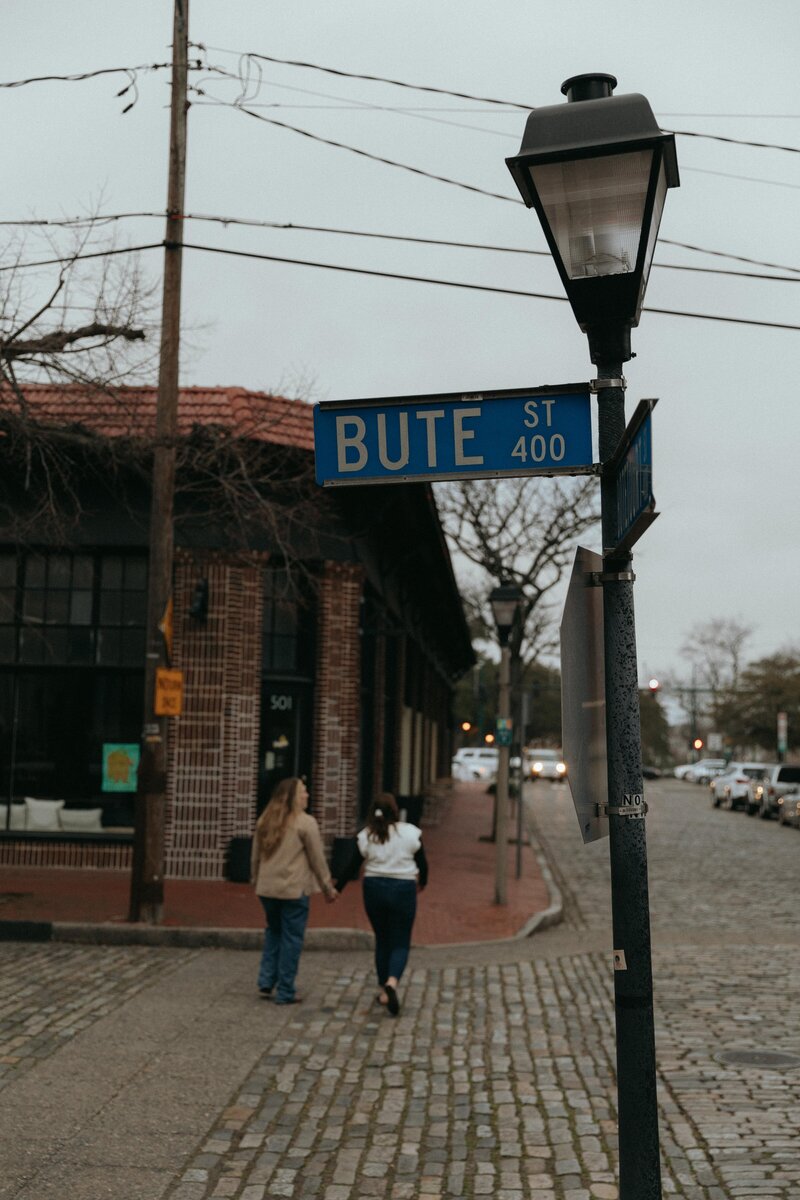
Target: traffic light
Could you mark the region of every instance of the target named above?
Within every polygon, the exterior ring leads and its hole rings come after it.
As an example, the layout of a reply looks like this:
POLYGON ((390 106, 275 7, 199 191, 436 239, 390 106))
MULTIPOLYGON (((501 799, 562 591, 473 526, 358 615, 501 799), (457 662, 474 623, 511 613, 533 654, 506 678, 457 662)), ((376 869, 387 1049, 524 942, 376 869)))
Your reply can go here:
POLYGON ((484 740, 487 745, 493 745, 495 741, 495 735, 492 733, 488 733, 484 735, 484 740))
POLYGON ((660 681, 654 677, 649 679, 648 686, 651 696, 655 699, 657 698, 657 694, 661 686, 660 681))
POLYGON ((471 722, 467 720, 463 720, 460 727, 463 732, 466 733, 470 732, 472 728, 471 722))
POLYGON ((704 740, 700 737, 696 737, 693 741, 692 745, 694 750, 698 751, 702 750, 704 746, 704 740))

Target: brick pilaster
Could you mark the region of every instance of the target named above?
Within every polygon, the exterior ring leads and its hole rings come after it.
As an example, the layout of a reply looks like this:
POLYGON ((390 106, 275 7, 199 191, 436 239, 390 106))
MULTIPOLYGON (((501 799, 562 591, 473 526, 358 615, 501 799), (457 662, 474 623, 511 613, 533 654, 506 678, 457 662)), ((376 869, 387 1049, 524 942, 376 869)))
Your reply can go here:
POLYGON ((335 837, 351 834, 357 819, 360 740, 360 677, 361 655, 359 631, 359 608, 363 585, 363 569, 356 564, 327 562, 320 581, 318 608, 317 669, 314 711, 313 809, 327 844, 335 837))

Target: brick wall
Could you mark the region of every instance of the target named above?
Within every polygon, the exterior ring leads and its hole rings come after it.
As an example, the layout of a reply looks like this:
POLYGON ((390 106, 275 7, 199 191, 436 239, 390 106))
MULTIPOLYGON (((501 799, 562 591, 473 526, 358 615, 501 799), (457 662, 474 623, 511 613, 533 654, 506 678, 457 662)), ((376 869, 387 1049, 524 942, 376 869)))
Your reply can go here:
POLYGON ((42 838, 42 841, 5 839, 0 842, 0 862, 6 866, 47 867, 115 870, 131 870, 132 844, 93 844, 89 842, 59 842, 51 838, 42 838))
POLYGON ((325 563, 320 583, 318 598, 317 670, 314 706, 313 810, 327 844, 336 836, 346 836, 352 833, 357 819, 358 801, 360 722, 360 664, 359 608, 363 584, 363 569, 355 563, 325 563))
POLYGON ((173 663, 184 671, 184 713, 170 722, 168 805, 166 839, 166 877, 220 879, 223 874, 225 852, 231 837, 251 834, 255 815, 259 729, 263 558, 254 555, 250 565, 213 553, 200 555, 178 550, 176 554, 174 598, 175 612, 173 663), (207 578, 209 587, 208 617, 204 624, 187 615, 194 587, 199 578, 207 578))

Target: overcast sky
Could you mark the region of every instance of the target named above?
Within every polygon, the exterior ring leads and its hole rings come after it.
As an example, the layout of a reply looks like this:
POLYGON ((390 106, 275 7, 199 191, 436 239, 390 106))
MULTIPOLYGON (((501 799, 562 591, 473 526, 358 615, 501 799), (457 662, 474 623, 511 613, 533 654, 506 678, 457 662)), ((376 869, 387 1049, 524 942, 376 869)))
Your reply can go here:
MULTIPOLYGON (((253 53, 533 106, 559 103, 561 81, 579 72, 604 71, 618 76, 618 93, 644 92, 663 128, 800 148, 797 0, 669 0, 574 0, 558 5, 542 0, 226 0, 191 0, 190 31, 210 66, 248 75, 246 83, 197 72, 190 119, 186 212, 545 250, 537 219, 523 207, 366 159, 248 116, 231 105, 239 96, 253 112, 370 153, 513 198, 518 196, 503 159, 518 149, 526 113, 517 109, 267 62, 245 64, 242 55, 253 53)), ((760 657, 799 640, 800 562, 795 533, 799 496, 798 332, 646 313, 632 339, 637 357, 627 366, 629 415, 640 397, 660 397, 654 417, 654 488, 661 516, 635 548, 637 624, 641 673, 681 672, 680 646, 693 624, 731 617, 753 626, 747 657, 760 657)), ((184 314, 191 338, 182 360, 182 383, 305 391, 316 400, 537 386, 592 378, 586 343, 567 304, 350 275, 288 264, 193 253, 185 254, 184 314)), ((3 136, 0 219, 163 210, 166 198, 168 71, 137 74, 136 91, 118 99, 122 76, 0 90, 3 136)), ((661 238, 798 269, 799 154, 679 135, 680 189, 668 193, 661 238)), ((5 1, 0 80, 166 62, 171 38, 171 0, 5 1)), ((562 295, 550 258, 191 221, 186 240, 252 252, 562 295)), ((800 325, 799 285, 660 268, 651 272, 647 306, 800 325)), ((756 272, 768 269, 662 243, 656 262, 756 272)), ((139 218, 119 224, 120 245, 160 240, 162 221, 139 218)), ((155 279, 162 265, 156 250, 141 260, 155 279)))

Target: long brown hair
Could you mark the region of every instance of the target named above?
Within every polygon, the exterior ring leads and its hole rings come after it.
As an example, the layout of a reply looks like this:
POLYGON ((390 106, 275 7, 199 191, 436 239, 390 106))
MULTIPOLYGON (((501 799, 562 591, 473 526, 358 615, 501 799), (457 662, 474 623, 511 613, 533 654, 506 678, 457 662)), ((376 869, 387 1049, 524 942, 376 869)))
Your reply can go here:
POLYGON ((373 801, 368 812, 366 824, 368 839, 383 844, 388 840, 392 826, 396 824, 399 815, 396 801, 393 795, 388 793, 381 793, 373 801))
POLYGON ((259 846, 259 855, 262 860, 267 860, 273 855, 281 843, 295 811, 295 799, 300 779, 291 777, 278 782, 267 805, 256 823, 256 835, 259 846))

